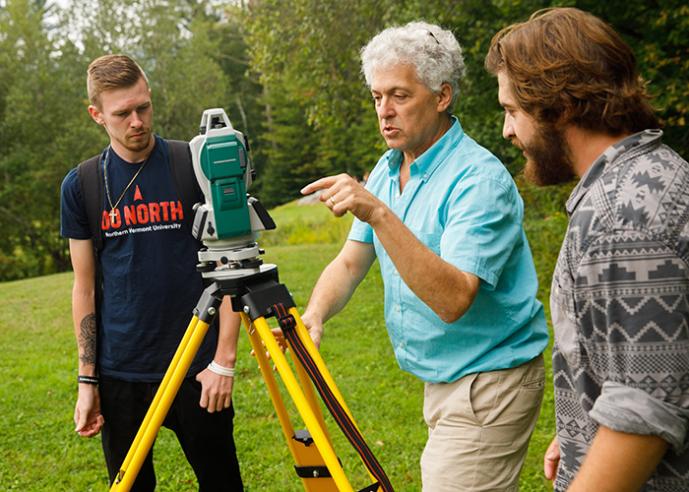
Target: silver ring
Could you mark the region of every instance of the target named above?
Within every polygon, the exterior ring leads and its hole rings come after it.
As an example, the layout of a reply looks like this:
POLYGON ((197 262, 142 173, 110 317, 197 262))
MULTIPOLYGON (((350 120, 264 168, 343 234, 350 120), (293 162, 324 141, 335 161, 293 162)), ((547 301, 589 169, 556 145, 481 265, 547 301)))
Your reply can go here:
POLYGON ((329 203, 333 206, 337 205, 336 204, 336 202, 332 196, 329 199, 329 203))

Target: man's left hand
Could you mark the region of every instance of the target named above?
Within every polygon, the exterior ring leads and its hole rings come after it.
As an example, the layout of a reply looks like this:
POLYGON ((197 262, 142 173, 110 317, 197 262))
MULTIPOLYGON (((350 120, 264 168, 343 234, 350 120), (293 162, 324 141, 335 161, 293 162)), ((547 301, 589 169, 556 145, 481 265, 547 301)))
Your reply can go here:
POLYGON ((349 211, 361 221, 369 223, 377 218, 380 212, 385 208, 384 204, 355 179, 345 173, 339 175, 322 178, 309 184, 302 189, 300 193, 307 195, 322 190, 319 200, 325 203, 335 216, 340 217, 349 211))
POLYGON ((229 407, 231 403, 232 390, 234 381, 234 377, 226 376, 222 376, 215 373, 206 368, 196 376, 196 380, 200 382, 202 387, 200 406, 207 409, 209 413, 222 410, 229 407))
POLYGON ((544 458, 544 474, 547 480, 554 481, 556 477, 560 459, 561 456, 559 448, 559 443, 557 437, 554 437, 547 449, 544 458))

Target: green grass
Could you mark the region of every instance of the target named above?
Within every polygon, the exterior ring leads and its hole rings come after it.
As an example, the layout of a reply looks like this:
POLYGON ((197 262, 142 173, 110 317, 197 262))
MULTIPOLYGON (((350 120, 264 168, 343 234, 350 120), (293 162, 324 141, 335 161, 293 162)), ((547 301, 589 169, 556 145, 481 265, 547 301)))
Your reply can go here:
POLYGON ((302 206, 296 205, 294 202, 277 207, 270 212, 277 225, 277 230, 261 233, 260 242, 263 247, 281 245, 314 244, 340 244, 347 234, 351 225, 352 219, 351 213, 339 219, 334 217, 327 208, 319 203, 302 206))
MULTIPOLYGON (((81 439, 73 431, 72 415, 75 396, 76 352, 70 313, 71 273, 0 284, 0 491, 100 491, 108 489, 99 438, 81 439)), ((420 475, 418 461, 427 435, 422 416, 422 382, 398 369, 385 331, 382 308, 382 285, 376 264, 343 312, 328 323, 321 352, 362 431, 398 491, 420 491, 420 475)), ((248 338, 242 333, 234 398, 236 410, 235 436, 246 491, 298 491, 302 490, 255 361, 249 355, 248 338)), ((278 264, 281 281, 287 285, 301 311, 318 274, 336 253, 351 219, 335 220, 322 207, 289 205, 272 211, 279 230, 265 233, 260 242, 267 250, 265 261, 278 264)), ((564 216, 530 216, 527 227, 541 282, 540 299, 547 300, 549 279, 561 238, 564 216)), ((196 491, 195 480, 171 431, 162 429, 154 449, 159 491, 196 491)), ((548 383, 542 411, 522 475, 521 491, 549 491, 541 471, 542 455, 554 432, 552 385, 548 383)), ((357 456, 328 417, 328 426, 337 452, 355 489, 368 485, 368 479, 357 456)), ((550 381, 550 349, 545 360, 550 381)), ((295 428, 303 427, 296 417, 295 428)))

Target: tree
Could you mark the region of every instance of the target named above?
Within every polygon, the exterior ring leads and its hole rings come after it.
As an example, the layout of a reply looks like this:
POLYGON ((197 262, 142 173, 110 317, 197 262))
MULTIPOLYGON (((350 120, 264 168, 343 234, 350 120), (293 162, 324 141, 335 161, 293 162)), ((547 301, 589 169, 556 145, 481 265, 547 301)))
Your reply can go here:
POLYGON ((271 178, 266 173, 266 150, 270 148, 264 137, 266 109, 263 103, 263 89, 255 72, 251 72, 248 53, 248 47, 245 40, 244 11, 240 6, 230 5, 219 16, 211 18, 213 24, 209 35, 217 47, 212 56, 221 68, 227 80, 222 106, 226 109, 234 127, 243 132, 250 142, 252 162, 258 178, 249 191, 253 194, 260 193, 261 183, 265 178, 271 178))
POLYGON ((59 185, 66 163, 74 159, 70 152, 84 149, 84 134, 78 130, 83 127, 77 112, 81 98, 74 86, 70 71, 64 68, 61 62, 70 67, 76 66, 78 55, 72 44, 65 43, 60 51, 55 49, 49 36, 50 32, 42 21, 47 11, 42 2, 30 2, 26 0, 13 0, 8 2, 0 18, 2 37, 0 41, 0 63, 3 69, 3 80, 0 92, 0 141, 4 142, 0 149, 0 201, 2 205, 0 211, 3 233, 0 242, 0 274, 3 278, 43 274, 64 267, 67 262, 66 250, 57 233, 56 225, 59 221, 59 185))
POLYGON ((663 122, 666 142, 685 156, 689 156, 689 6, 681 0, 595 2, 591 0, 544 1, 540 0, 382 0, 374 3, 369 0, 259 0, 202 2, 198 0, 71 0, 65 8, 48 7, 45 0, 0 0, 0 223, 0 279, 43 274, 69 267, 65 241, 58 236, 60 181, 69 168, 107 145, 107 135, 88 118, 84 82, 88 61, 105 53, 122 52, 132 55, 147 72, 152 83, 156 130, 165 137, 191 139, 204 109, 224 106, 236 127, 250 136, 258 179, 251 191, 272 206, 298 197, 301 186, 323 175, 344 172, 360 176, 371 169, 385 148, 360 68, 359 49, 382 28, 421 19, 452 29, 463 47, 467 69, 456 110, 467 133, 498 155, 513 173, 519 173, 523 159, 501 136, 502 112, 496 100, 496 81, 482 66, 492 36, 503 26, 526 19, 535 10, 553 5, 574 5, 601 17, 618 30, 636 53, 643 78, 647 79, 663 122))
POLYGON ((304 116, 304 108, 289 99, 281 92, 264 94, 266 99, 272 109, 270 127, 262 136, 265 145, 262 150, 267 164, 260 176, 259 190, 262 203, 269 207, 284 203, 285 199, 296 198, 300 189, 308 182, 322 176, 323 170, 317 166, 316 153, 319 142, 316 134, 303 130, 309 128, 304 116))
POLYGON ((594 2, 590 0, 582 0, 576 3, 581 8, 591 12, 609 22, 625 39, 633 49, 637 57, 641 74, 649 83, 649 90, 654 97, 654 104, 658 109, 664 128, 664 141, 686 158, 689 154, 689 57, 689 5, 683 0, 664 0, 656 2, 624 1, 594 2))
POLYGON ((492 37, 502 27, 526 19, 536 10, 557 5, 573 5, 592 12, 613 25, 627 40, 638 55, 642 74, 649 80, 665 125, 666 141, 685 155, 689 155, 689 61, 685 55, 688 51, 689 5, 679 0, 669 0, 653 3, 638 0, 605 2, 581 1, 505 0, 407 0, 399 2, 350 2, 299 0, 287 3, 276 0, 254 0, 248 5, 249 44, 253 68, 271 92, 283 92, 304 109, 309 130, 318 132, 320 143, 316 157, 324 161, 332 171, 360 172, 381 149, 380 142, 369 137, 375 130, 372 113, 365 103, 368 96, 359 75, 358 51, 372 35, 385 27, 418 19, 437 23, 453 31, 464 48, 467 70, 456 109, 469 133, 500 156, 514 173, 520 170, 522 158, 501 137, 501 110, 497 103, 495 79, 483 69, 483 61, 492 37), (352 159, 351 151, 362 150, 357 159, 352 159))
POLYGON ((64 11, 46 9, 44 1, 8 0, 0 9, 0 65, 3 75, 0 81, 0 217, 3 233, 0 237, 0 278, 7 279, 44 274, 69 268, 67 244, 59 235, 59 200, 60 182, 68 170, 80 161, 99 152, 107 143, 105 132, 91 121, 86 111, 85 78, 87 65, 91 59, 109 52, 123 52, 133 55, 151 77, 157 129, 165 137, 189 139, 195 134, 203 109, 222 105, 227 85, 224 73, 212 55, 218 49, 209 34, 213 25, 194 8, 195 2, 117 1, 74 0, 64 11), (78 12, 88 12, 90 17, 80 17, 78 12))
POLYGON ((155 130, 166 137, 189 140, 195 135, 203 110, 222 105, 227 82, 222 70, 213 57, 219 46, 208 34, 211 30, 211 23, 201 15, 203 11, 195 9, 193 3, 180 0, 161 2, 138 0, 129 0, 125 2, 118 0, 73 0, 72 11, 89 13, 90 24, 76 17, 72 22, 71 30, 80 28, 87 58, 92 59, 106 53, 124 53, 133 57, 142 67, 149 77, 155 111, 155 130))
POLYGON ((252 70, 258 73, 266 95, 264 102, 271 112, 271 118, 266 118, 264 151, 274 160, 266 168, 272 171, 270 177, 292 175, 297 186, 281 187, 280 195, 270 195, 280 203, 298 196, 298 190, 312 178, 343 171, 360 176, 372 168, 383 147, 377 133, 377 126, 368 91, 360 73, 358 51, 374 31, 381 26, 390 1, 374 3, 359 0, 350 2, 302 0, 287 3, 276 0, 250 1, 246 14, 247 36, 252 70), (274 116, 287 110, 276 106, 290 104, 291 120, 274 116), (295 168, 291 162, 296 156, 300 165, 295 168), (290 166, 290 170, 278 171, 279 166, 290 166), (312 147, 303 142, 315 142, 312 147), (283 128, 296 125, 301 127, 283 128))

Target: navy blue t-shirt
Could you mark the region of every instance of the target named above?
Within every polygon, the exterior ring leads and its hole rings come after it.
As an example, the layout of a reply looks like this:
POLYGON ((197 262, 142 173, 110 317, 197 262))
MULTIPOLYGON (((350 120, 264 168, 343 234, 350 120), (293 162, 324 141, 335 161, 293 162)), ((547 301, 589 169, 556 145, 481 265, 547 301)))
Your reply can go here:
MULTIPOLYGON (((114 221, 109 218, 110 207, 104 191, 101 227, 105 238, 99 259, 103 274, 103 300, 99 319, 97 355, 100 375, 131 381, 161 381, 188 325, 203 289, 202 277, 196 270, 197 252, 201 245, 183 226, 184 212, 168 162, 168 144, 156 135, 156 144, 147 163, 120 201, 114 221)), ((90 239, 91 235, 77 171, 75 167, 66 176, 62 184, 61 203, 61 233, 63 237, 75 239, 90 239)), ((125 162, 110 148, 108 163, 103 152, 99 165, 105 167, 112 204, 116 202, 141 165, 125 162)), ((190 369, 190 374, 196 374, 212 360, 217 342, 217 329, 211 327, 190 369)))

